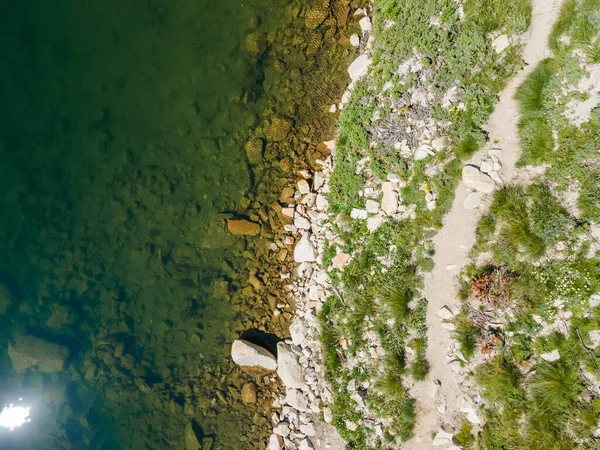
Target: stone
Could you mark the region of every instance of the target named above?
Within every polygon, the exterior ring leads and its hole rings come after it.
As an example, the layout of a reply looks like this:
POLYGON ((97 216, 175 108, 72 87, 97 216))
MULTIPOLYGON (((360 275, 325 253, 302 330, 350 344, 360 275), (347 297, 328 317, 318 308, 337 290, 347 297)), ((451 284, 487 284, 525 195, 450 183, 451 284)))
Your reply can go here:
POLYGON ((371 200, 370 199, 366 201, 365 207, 367 212, 371 214, 377 214, 379 210, 379 204, 377 201, 371 200))
POLYGON ((252 383, 245 383, 242 387, 241 391, 241 395, 242 401, 244 404, 248 405, 256 403, 257 399, 257 395, 255 387, 252 383))
POLYGON ((551 352, 540 354, 540 358, 545 361, 548 362, 552 362, 556 361, 560 359, 560 355, 559 351, 555 349, 551 352))
POLYGON ((446 403, 442 403, 437 409, 440 414, 444 415, 446 411, 446 403))
POLYGON ((336 268, 341 268, 345 266, 347 264, 351 257, 351 255, 341 252, 343 253, 338 253, 332 260, 332 265, 336 268))
POLYGON ((197 436, 193 428, 192 423, 188 423, 185 428, 185 440, 186 450, 200 450, 203 448, 199 441, 197 436))
POLYGON ((481 172, 476 166, 470 165, 466 165, 463 169, 462 174, 462 178, 466 186, 471 188, 477 191, 482 192, 488 194, 494 191, 495 186, 495 182, 488 175, 481 172))
POLYGON ((414 159, 417 161, 427 158, 427 157, 435 154, 433 151, 432 147, 426 144, 423 144, 416 149, 414 153, 414 159))
POLYGON ((299 450, 314 450, 314 448, 310 440, 306 438, 300 442, 298 449, 299 450))
POLYGON ((273 429, 274 434, 284 437, 288 436, 289 432, 289 424, 286 422, 279 422, 273 429))
POLYGON ((315 427, 313 423, 309 422, 309 423, 301 425, 299 430, 306 436, 310 436, 308 437, 314 436, 316 435, 316 431, 315 427))
POLYGON ((366 220, 368 217, 368 213, 366 210, 354 208, 351 211, 350 217, 353 219, 357 219, 366 220))
POLYGON ((503 182, 501 178, 498 173, 499 172, 493 171, 488 174, 493 181, 499 185, 502 185, 503 182))
POLYGON ((266 47, 266 39, 264 35, 259 33, 252 33, 246 36, 245 47, 248 52, 258 55, 264 51, 266 47))
POLYGON ((294 225, 299 229, 304 230, 309 230, 311 226, 311 224, 309 220, 304 217, 298 216, 300 217, 296 217, 294 221, 294 225))
POLYGON ((227 223, 228 230, 235 235, 240 235, 255 236, 259 234, 261 230, 261 228, 259 224, 247 220, 239 219, 229 219, 227 223))
POLYGON ((296 316, 289 329, 291 338, 295 346, 304 347, 307 332, 307 328, 302 317, 296 316))
POLYGON ((324 211, 329 207, 329 203, 326 197, 321 194, 318 194, 316 198, 315 206, 318 211, 324 211))
POLYGON ((261 163, 263 158, 263 141, 260 139, 252 139, 246 143, 245 148, 248 160, 251 165, 257 165, 261 163))
POLYGON ((231 357, 235 363, 242 367, 259 368, 270 371, 273 371, 277 369, 277 362, 274 356, 266 349, 257 345, 242 339, 238 339, 233 342, 231 352, 231 357))
POLYGON ((305 18, 305 25, 309 30, 313 30, 317 28, 326 19, 329 14, 328 10, 325 8, 316 8, 308 11, 305 18))
POLYGON ((62 371, 66 360, 69 355, 69 350, 67 347, 49 342, 39 338, 31 336, 17 336, 14 341, 8 344, 8 353, 15 371, 21 373, 28 369, 34 370, 47 373, 56 373, 62 371))
POLYGON ((359 47, 360 45, 360 37, 356 34, 354 34, 350 36, 350 44, 354 47, 359 47))
POLYGON ((301 388, 305 383, 305 381, 302 368, 296 356, 292 351, 289 345, 284 342, 279 342, 277 345, 277 374, 287 388, 301 388))
POLYGON ((453 434, 445 432, 446 431, 439 431, 435 436, 433 440, 433 446, 442 446, 450 444, 452 444, 453 434))
POLYGON ((600 330, 592 330, 590 331, 589 332, 589 341, 592 343, 588 346, 592 349, 595 349, 600 346, 600 330))
POLYGON ((463 204, 464 208, 468 210, 471 210, 476 208, 480 206, 482 200, 484 195, 482 192, 472 192, 467 195, 467 196, 463 204))
POLYGON ((323 416, 326 423, 332 423, 333 419, 333 414, 330 408, 329 407, 325 407, 324 409, 323 407, 323 416))
POLYGON ((490 158, 486 158, 481 162, 479 170, 484 173, 488 173, 494 170, 494 164, 492 159, 490 158))
POLYGON ((358 426, 356 423, 346 419, 345 421, 345 425, 347 429, 351 431, 355 431, 358 427, 358 426))
POLYGON ((449 320, 453 318, 454 314, 448 306, 443 306, 437 313, 440 318, 444 320, 449 320))
POLYGON ((460 412, 466 414, 466 417, 469 422, 474 425, 479 425, 481 424, 481 420, 474 409, 471 407, 464 407, 460 409, 460 412))
POLYGON ((276 434, 271 434, 267 445, 267 450, 281 450, 281 444, 276 434))
POLYGON ((370 32, 372 29, 372 25, 371 21, 369 17, 362 17, 364 18, 360 19, 359 24, 362 32, 370 32))
POLYGON ((590 233, 592 237, 593 238, 597 241, 600 241, 600 224, 592 224, 590 227, 590 233))
POLYGON ((492 45, 497 53, 502 53, 505 49, 509 47, 510 45, 509 39, 507 35, 504 34, 499 36, 493 40, 492 45))
POLYGON ((600 306, 600 294, 594 294, 590 297, 589 301, 590 307, 594 308, 600 306))
POLYGON ((291 207, 284 207, 286 208, 281 208, 281 214, 286 217, 290 218, 294 218, 295 212, 295 208, 291 207))
POLYGON ((304 394, 300 390, 296 389, 288 389, 286 393, 285 400, 286 403, 299 411, 303 412, 308 409, 308 401, 304 394))
POLYGON ((384 182, 382 186, 382 191, 383 193, 381 205, 381 209, 388 215, 392 215, 397 212, 399 203, 398 194, 394 189, 395 183, 389 182, 384 182))
POLYGON ((363 54, 356 58, 350 65, 347 69, 350 77, 353 82, 358 80, 367 74, 370 65, 372 61, 367 54, 363 54))
POLYGON ((316 261, 317 254, 314 246, 310 239, 310 235, 307 231, 297 243, 294 249, 294 261, 298 263, 307 262, 312 262, 316 261))
POLYGON ((493 166, 493 170, 496 171, 500 171, 502 168, 503 167, 500 161, 497 156, 492 156, 493 166))
POLYGON ((325 181, 325 175, 321 172, 315 172, 313 186, 316 191, 320 189, 323 185, 325 181))
POLYGON ((367 228, 370 233, 374 232, 384 223, 385 219, 381 216, 377 215, 378 216, 373 216, 368 218, 367 221, 367 228))
POLYGON ((281 141, 285 139, 291 130, 292 124, 291 120, 278 117, 274 117, 271 121, 265 128, 265 135, 269 140, 274 141, 281 141))
POLYGON ((307 181, 303 179, 298 181, 297 184, 298 191, 303 195, 305 195, 309 193, 310 191, 310 187, 307 181))

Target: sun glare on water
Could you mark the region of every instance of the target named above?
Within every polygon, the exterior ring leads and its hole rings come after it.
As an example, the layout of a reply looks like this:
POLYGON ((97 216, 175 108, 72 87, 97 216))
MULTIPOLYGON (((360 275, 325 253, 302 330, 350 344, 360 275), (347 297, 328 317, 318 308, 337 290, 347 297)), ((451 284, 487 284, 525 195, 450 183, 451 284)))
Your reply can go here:
POLYGON ((18 427, 31 420, 29 417, 30 413, 30 408, 28 407, 16 406, 11 404, 4 407, 4 408, 0 413, 0 427, 5 428, 12 430, 18 427))

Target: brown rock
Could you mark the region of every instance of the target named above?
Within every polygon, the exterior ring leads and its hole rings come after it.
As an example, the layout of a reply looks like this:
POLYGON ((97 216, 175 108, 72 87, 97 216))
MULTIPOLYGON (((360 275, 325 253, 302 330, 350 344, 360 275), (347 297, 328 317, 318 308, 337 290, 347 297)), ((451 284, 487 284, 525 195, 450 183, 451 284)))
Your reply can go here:
POLYGON ((263 158, 263 141, 259 139, 252 139, 246 143, 245 148, 248 160, 251 165, 257 165, 261 163, 263 158))
POLYGON ((228 219, 228 229, 232 234, 237 235, 244 235, 255 236, 260 233, 261 228, 259 224, 249 221, 241 219, 228 219))
POLYGON ((292 126, 292 121, 290 120, 278 117, 274 117, 269 125, 268 124, 265 130, 265 134, 267 138, 273 141, 280 141, 284 140, 287 136, 292 126))
POLYGON ((242 388, 241 392, 241 396, 243 403, 247 405, 256 403, 257 399, 257 395, 255 387, 252 383, 245 383, 242 388))
POLYGON ((329 13, 326 8, 320 7, 322 8, 317 8, 309 10, 306 15, 305 20, 305 25, 308 29, 312 30, 317 28, 327 17, 329 13))

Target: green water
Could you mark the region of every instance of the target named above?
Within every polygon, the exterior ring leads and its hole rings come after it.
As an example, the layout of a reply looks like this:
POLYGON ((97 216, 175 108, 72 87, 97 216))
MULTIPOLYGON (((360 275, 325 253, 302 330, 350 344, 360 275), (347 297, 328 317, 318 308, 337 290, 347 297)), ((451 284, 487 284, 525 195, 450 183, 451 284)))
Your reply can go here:
POLYGON ((32 422, 16 431, 0 433, 0 448, 116 448, 149 449, 184 448, 184 429, 193 417, 196 430, 214 438, 218 448, 251 448, 238 439, 251 431, 253 412, 222 406, 206 379, 223 374, 237 320, 229 299, 240 287, 247 240, 233 237, 223 229, 223 218, 241 210, 243 196, 257 187, 243 147, 268 105, 263 92, 263 54, 246 50, 246 35, 258 31, 263 38, 289 21, 293 9, 269 0, 110 0, 102 1, 78 0, 13 2, 1 0, 0 17, 0 298, 0 395, 5 402, 18 395, 32 404, 32 422), (67 346, 71 353, 64 371, 50 374, 30 370, 17 375, 7 354, 8 342, 21 335, 32 335, 67 346))

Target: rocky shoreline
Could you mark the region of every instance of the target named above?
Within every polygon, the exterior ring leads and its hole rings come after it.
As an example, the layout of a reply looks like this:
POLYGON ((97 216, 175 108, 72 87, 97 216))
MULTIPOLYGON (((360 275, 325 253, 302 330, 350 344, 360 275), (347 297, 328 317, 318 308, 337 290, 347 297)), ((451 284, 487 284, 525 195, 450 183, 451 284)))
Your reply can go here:
MULTIPOLYGON (((334 230, 332 218, 328 211, 329 178, 332 170, 335 151, 335 140, 323 141, 319 147, 324 158, 315 158, 316 168, 298 170, 299 177, 294 186, 284 188, 273 208, 283 226, 269 247, 280 263, 292 257, 294 265, 281 265, 280 278, 284 284, 284 294, 296 308, 290 312, 284 303, 278 302, 273 309, 273 317, 288 320, 293 317, 289 329, 289 337, 277 344, 276 357, 265 348, 243 339, 236 340, 232 347, 232 360, 251 374, 275 372, 285 388, 272 402, 273 411, 272 415, 273 431, 266 446, 270 450, 289 449, 342 448, 344 441, 330 425, 333 418, 331 408, 333 395, 325 379, 318 315, 326 299, 335 292, 323 261, 328 244, 340 238, 334 230), (293 244, 293 252, 287 249, 293 244)), ((338 103, 330 105, 329 112, 334 113, 343 109, 349 100, 354 82, 366 74, 369 64, 368 50, 372 47, 371 22, 365 9, 358 8, 353 14, 360 27, 360 34, 350 36, 350 43, 360 53, 347 69, 352 82, 338 103)), ((397 193, 384 191, 384 202, 376 210, 389 211, 397 193)), ((333 267, 342 268, 351 258, 350 254, 338 253, 332 260, 333 267)), ((258 234, 251 231, 252 222, 242 223, 229 221, 229 228, 245 227, 243 234, 258 234)), ((250 283, 256 286, 258 280, 250 278, 250 283)), ((307 19, 316 13, 308 12, 307 19)))

